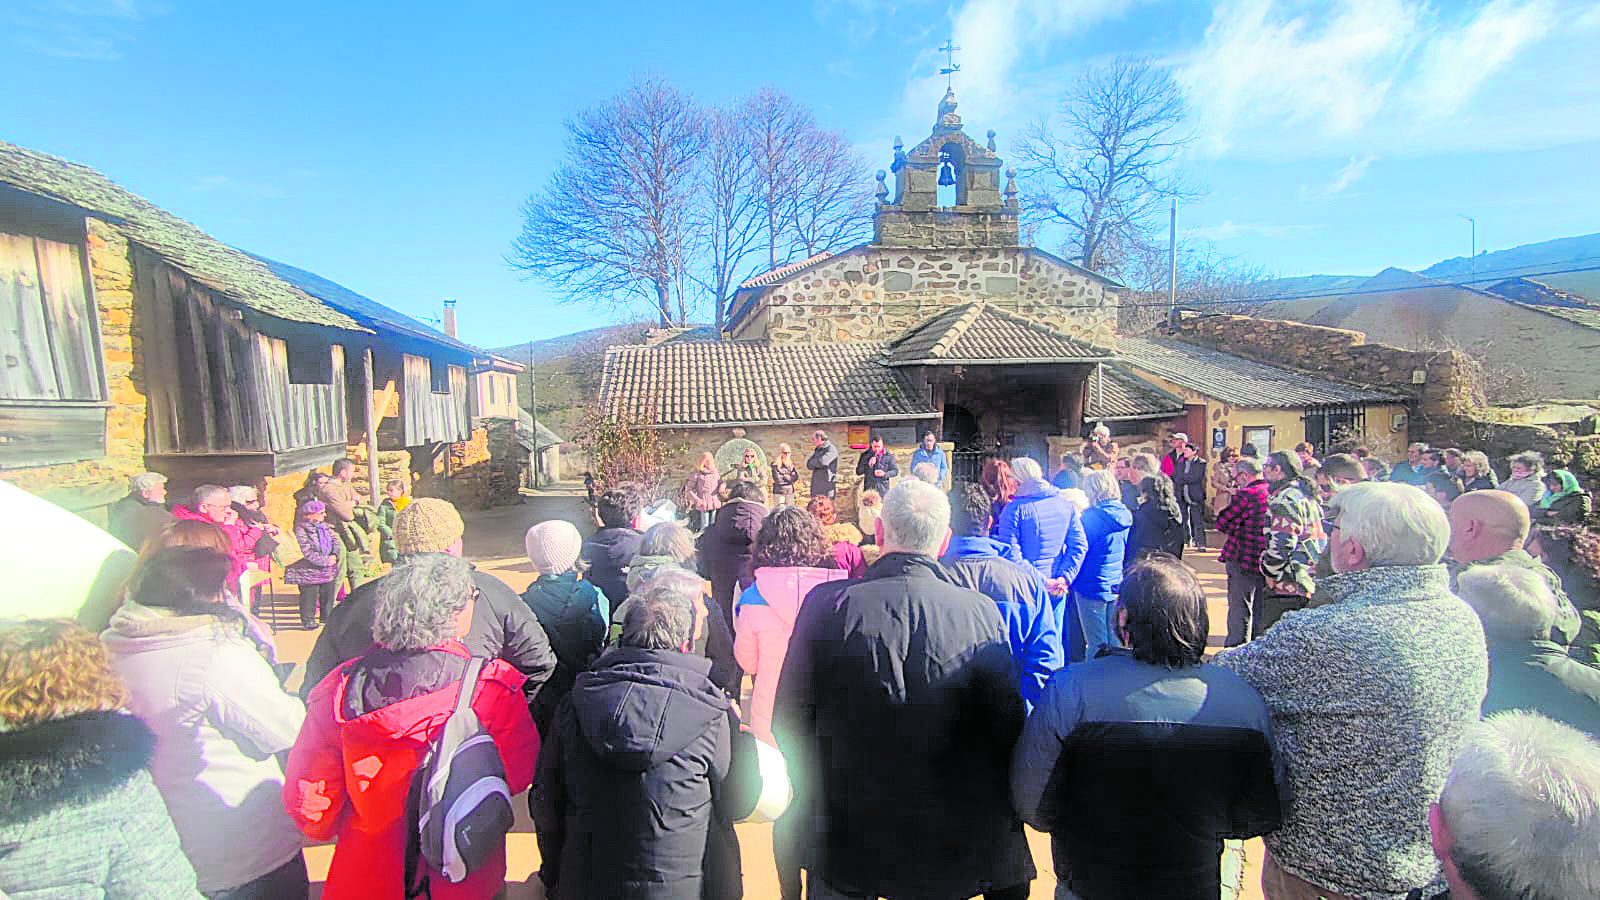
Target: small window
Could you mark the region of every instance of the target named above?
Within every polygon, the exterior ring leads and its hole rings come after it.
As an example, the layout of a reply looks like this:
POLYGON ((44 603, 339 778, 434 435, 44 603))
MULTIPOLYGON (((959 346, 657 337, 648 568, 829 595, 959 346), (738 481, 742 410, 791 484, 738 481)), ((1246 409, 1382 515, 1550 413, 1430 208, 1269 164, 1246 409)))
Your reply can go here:
POLYGON ((85 280, 80 246, 26 235, 0 233, 0 313, 0 399, 30 401, 97 401, 103 398, 101 362, 95 328, 97 313, 85 280))
POLYGON ((497 399, 496 395, 499 380, 498 376, 491 375, 487 380, 488 394, 488 401, 490 406, 497 405, 497 399))
POLYGON ((432 392, 438 394, 450 394, 449 365, 440 361, 429 359, 430 373, 430 387, 432 392))
POLYGON ((332 362, 332 355, 329 347, 299 343, 286 343, 286 350, 288 377, 290 384, 301 384, 329 385, 333 383, 332 362))

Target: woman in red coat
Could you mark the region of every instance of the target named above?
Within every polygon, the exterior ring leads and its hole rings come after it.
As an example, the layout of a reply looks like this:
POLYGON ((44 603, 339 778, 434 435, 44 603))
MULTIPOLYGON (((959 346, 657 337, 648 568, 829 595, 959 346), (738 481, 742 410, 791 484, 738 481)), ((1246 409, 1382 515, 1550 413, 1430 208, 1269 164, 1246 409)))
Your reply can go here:
MULTIPOLYGON (((469 654, 459 640, 471 623, 475 592, 467 564, 454 556, 428 554, 396 568, 378 584, 373 626, 376 648, 334 670, 311 692, 304 726, 289 757, 284 794, 287 810, 305 835, 315 841, 337 840, 323 898, 403 898, 405 849, 410 827, 404 809, 413 774, 452 711, 469 654)), ((524 677, 504 661, 492 660, 484 668, 471 705, 500 752, 510 792, 515 795, 530 787, 540 742, 521 690, 524 677)), ((506 859, 503 849, 457 885, 435 872, 426 872, 434 900, 488 900, 504 886, 506 859)))

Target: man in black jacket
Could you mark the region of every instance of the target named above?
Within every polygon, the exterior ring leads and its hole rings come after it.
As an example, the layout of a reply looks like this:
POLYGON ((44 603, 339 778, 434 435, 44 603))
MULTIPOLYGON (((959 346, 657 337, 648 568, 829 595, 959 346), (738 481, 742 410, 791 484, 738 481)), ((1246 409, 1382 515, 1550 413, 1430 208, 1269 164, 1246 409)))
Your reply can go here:
POLYGON ((1190 542, 1195 549, 1206 550, 1205 525, 1205 495, 1207 462, 1199 453, 1199 447, 1190 443, 1185 443, 1179 452, 1172 477, 1184 515, 1184 522, 1188 530, 1190 542))
POLYGON ((1135 564, 1122 584, 1117 627, 1128 649, 1111 649, 1073 669, 1072 677, 1052 679, 1030 717, 1017 746, 1011 784, 1016 805, 1025 821, 1050 834, 1058 885, 1073 896, 1098 900, 1215 900, 1220 890, 1222 839, 1252 837, 1278 828, 1282 815, 1279 769, 1274 756, 1269 708, 1254 688, 1235 673, 1201 662, 1209 630, 1204 591, 1191 571, 1175 558, 1159 553, 1135 564))
POLYGON ((956 585, 936 560, 949 540, 950 505, 931 485, 910 478, 886 496, 882 516, 885 554, 861 580, 830 582, 812 589, 800 608, 778 685, 773 727, 799 792, 789 815, 802 818, 801 840, 810 873, 808 896, 824 897, 1025 898, 1036 869, 1008 793, 1009 760, 1023 721, 1023 708, 1000 613, 991 599, 956 585))
POLYGON ((813 437, 814 449, 806 464, 811 473, 810 492, 812 497, 834 497, 836 489, 836 479, 839 454, 825 432, 819 429, 814 432, 813 437))
POLYGON ((881 496, 888 492, 891 478, 898 476, 898 469, 892 453, 888 451, 881 435, 873 433, 868 448, 859 456, 855 474, 863 478, 863 489, 877 491, 881 496))
POLYGON ((731 632, 734 621, 734 606, 740 577, 746 574, 761 525, 768 512, 761 486, 747 481, 738 481, 729 490, 729 501, 720 508, 717 519, 702 533, 697 542, 697 552, 704 576, 712 582, 712 595, 731 632))
MULTIPOLYGON (((557 660, 544 630, 529 608, 511 588, 492 576, 474 569, 471 576, 478 595, 474 604, 471 628, 462 641, 470 652, 478 656, 503 659, 528 677, 523 690, 531 702, 554 671, 557 660)), ((388 575, 362 584, 328 613, 326 623, 307 660, 301 696, 307 696, 318 683, 341 664, 366 653, 374 646, 373 625, 378 586, 388 575)), ((397 516, 394 531, 400 561, 429 552, 462 556, 463 523, 451 503, 434 498, 418 498, 397 516)))
POLYGON ((749 815, 760 791, 752 734, 740 730, 736 704, 708 679, 709 661, 689 651, 696 607, 693 584, 684 592, 676 582, 648 580, 626 606, 619 645, 605 652, 590 670, 579 674, 540 752, 534 785, 529 798, 541 855, 540 877, 550 898, 650 898, 654 900, 735 900, 742 896, 740 857, 731 822, 749 815))

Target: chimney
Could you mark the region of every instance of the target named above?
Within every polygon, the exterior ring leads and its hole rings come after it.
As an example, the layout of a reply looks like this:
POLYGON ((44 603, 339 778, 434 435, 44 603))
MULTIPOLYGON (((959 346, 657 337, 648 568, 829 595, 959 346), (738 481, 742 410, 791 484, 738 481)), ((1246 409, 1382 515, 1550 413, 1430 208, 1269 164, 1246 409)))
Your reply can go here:
POLYGON ((445 334, 453 338, 457 336, 456 313, 456 301, 446 297, 443 301, 443 314, 442 323, 445 334))

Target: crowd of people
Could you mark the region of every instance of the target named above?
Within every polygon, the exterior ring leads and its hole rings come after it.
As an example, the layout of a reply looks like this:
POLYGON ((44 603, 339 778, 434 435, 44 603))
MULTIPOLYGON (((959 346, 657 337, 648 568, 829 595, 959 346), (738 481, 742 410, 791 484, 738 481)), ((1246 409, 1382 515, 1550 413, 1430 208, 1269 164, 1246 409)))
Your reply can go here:
POLYGON ((745 895, 736 821, 769 819, 782 898, 1026 898, 1038 872, 1023 824, 1048 832, 1059 899, 1218 897, 1224 841, 1264 836, 1267 898, 1483 899, 1600 897, 1600 546, 1571 473, 1524 453, 1500 483, 1484 455, 1415 448, 1392 470, 1368 454, 1226 453, 1215 467, 1179 433, 1164 454, 1125 453, 1102 431, 1049 476, 1033 458, 989 459, 975 481, 957 481, 932 434, 924 435, 905 476, 878 434, 856 462, 861 492, 842 496, 836 447, 817 431, 804 506, 793 452, 749 450, 725 473, 708 453, 683 485, 684 520, 653 521, 640 489, 620 483, 596 492, 592 535, 563 519, 535 522, 523 543, 535 579, 521 595, 463 559, 464 522, 449 502, 395 492, 362 523, 355 491, 309 478, 289 535, 265 522, 256 496, 207 485, 168 508, 160 476, 138 478, 112 524, 140 546, 140 560, 108 627, 98 636, 64 619, 0 622, 0 893, 11 896, 307 897, 306 843, 335 843, 323 897, 494 897, 506 878, 504 832, 477 833, 478 849, 442 862, 426 851, 422 788, 443 788, 444 747, 489 747, 490 791, 456 795, 492 811, 526 790, 546 897, 732 899, 745 895), (325 619, 296 693, 251 602, 252 578, 292 535, 306 624, 325 619), (1212 513, 1229 582, 1226 648, 1212 654, 1206 594, 1183 551, 1205 547, 1212 513), (347 531, 381 536, 389 572, 353 582, 347 531))

